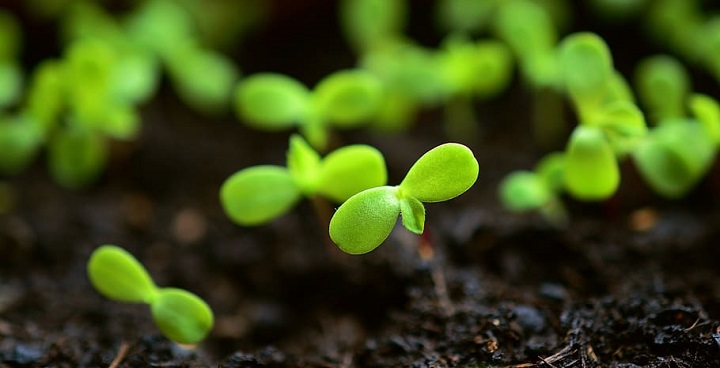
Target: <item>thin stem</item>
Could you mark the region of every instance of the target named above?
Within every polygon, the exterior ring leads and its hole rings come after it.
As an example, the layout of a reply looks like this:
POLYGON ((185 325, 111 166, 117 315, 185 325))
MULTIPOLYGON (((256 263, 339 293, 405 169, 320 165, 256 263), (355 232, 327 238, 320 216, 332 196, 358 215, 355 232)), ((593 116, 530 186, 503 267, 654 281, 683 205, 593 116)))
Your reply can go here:
POLYGON ((431 276, 433 281, 435 292, 438 298, 439 305, 445 316, 449 316, 454 314, 454 307, 448 293, 447 282, 445 276, 443 267, 441 265, 439 257, 436 257, 436 251, 429 231, 426 229, 420 236, 420 244, 418 248, 419 257, 424 261, 431 262, 431 276))

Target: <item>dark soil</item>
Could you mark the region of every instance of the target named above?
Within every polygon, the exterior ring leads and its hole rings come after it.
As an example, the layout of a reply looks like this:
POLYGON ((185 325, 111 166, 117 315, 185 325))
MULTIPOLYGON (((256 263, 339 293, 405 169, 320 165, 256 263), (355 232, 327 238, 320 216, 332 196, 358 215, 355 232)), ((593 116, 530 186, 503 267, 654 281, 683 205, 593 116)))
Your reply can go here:
MULTIPOLYGON (((621 194, 604 204, 592 205, 569 202, 573 216, 569 227, 557 229, 535 215, 520 216, 503 211, 495 196, 498 183, 509 171, 531 167, 540 155, 529 133, 529 98, 517 84, 504 97, 477 105, 483 129, 483 140, 473 147, 481 167, 479 181, 469 192, 451 202, 428 205, 428 229, 437 254, 429 261, 418 256, 419 239, 399 227, 381 247, 366 256, 347 256, 328 243, 325 226, 316 217, 311 204, 306 201, 289 214, 265 226, 244 229, 231 224, 221 210, 217 193, 223 179, 238 169, 255 164, 283 164, 288 134, 267 134, 244 128, 231 115, 209 118, 189 111, 165 91, 144 110, 144 130, 140 141, 114 146, 114 160, 98 186, 77 193, 60 189, 48 179, 41 160, 31 170, 11 180, 19 192, 19 209, 0 218, 0 367, 107 367, 114 363, 119 367, 539 367, 548 368, 593 367, 720 368, 720 239, 719 182, 711 176, 691 196, 679 202, 664 202, 653 196, 627 165, 621 194), (216 326, 208 339, 194 349, 173 345, 160 335, 151 322, 147 307, 110 302, 94 292, 85 275, 85 263, 95 246, 108 243, 123 246, 142 260, 159 284, 187 288, 206 299, 216 314, 216 326)), ((262 50, 258 46, 283 39, 290 44, 320 33, 316 20, 333 14, 309 6, 300 14, 314 14, 310 26, 290 14, 278 20, 286 27, 272 28, 247 46, 258 53, 242 57, 246 74, 261 70, 269 59, 268 70, 299 74, 311 83, 330 70, 353 65, 349 50, 332 48, 342 41, 328 40, 328 57, 314 64, 315 54, 300 57, 284 69, 279 61, 300 48, 262 50)), ((445 141, 438 111, 428 111, 412 132, 390 137, 361 132, 341 133, 339 142, 373 144, 386 155, 392 184, 401 179, 411 162, 428 149, 445 141)))

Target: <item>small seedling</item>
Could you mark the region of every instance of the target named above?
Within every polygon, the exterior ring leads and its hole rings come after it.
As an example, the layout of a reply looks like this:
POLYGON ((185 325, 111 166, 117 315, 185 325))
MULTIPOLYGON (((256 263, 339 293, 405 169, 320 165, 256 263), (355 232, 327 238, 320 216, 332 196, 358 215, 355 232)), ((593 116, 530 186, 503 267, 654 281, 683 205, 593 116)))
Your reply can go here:
POLYGON ((658 124, 667 119, 675 119, 685 116, 685 101, 691 90, 689 75, 682 64, 672 56, 660 55, 645 59, 637 66, 635 82, 640 100, 649 112, 652 121, 658 124))
POLYGON ((186 290, 175 288, 161 288, 157 286, 141 263, 128 252, 121 248, 113 245, 103 245, 95 250, 88 261, 87 270, 88 276, 95 289, 107 298, 120 302, 131 303, 144 303, 149 304, 154 322, 163 334, 172 341, 183 344, 195 344, 204 339, 213 326, 214 317, 210 308, 200 297, 186 290))
POLYGON ((355 128, 370 121, 377 113, 381 105, 383 96, 383 85, 375 75, 367 71, 358 69, 335 72, 322 79, 311 92, 303 84, 288 76, 274 73, 259 73, 244 79, 237 85, 235 99, 236 112, 242 121, 256 128, 269 131, 275 131, 297 126, 310 144, 320 150, 325 150, 328 144, 330 127, 345 129, 355 128))
POLYGON ((437 202, 449 200, 465 192, 475 183, 478 173, 478 164, 471 150, 463 145, 455 143, 447 143, 434 148, 420 157, 410 169, 399 186, 381 186, 365 190, 352 196, 339 207, 330 221, 329 232, 331 239, 345 252, 351 254, 362 254, 370 252, 380 245, 389 235, 400 214, 404 226, 413 233, 422 234, 424 229, 425 213, 423 202, 437 202))
POLYGON ((318 195, 340 203, 364 189, 385 185, 387 180, 387 175, 384 158, 380 152, 374 148, 366 145, 353 145, 344 147, 330 153, 323 159, 298 135, 293 135, 290 140, 286 167, 271 165, 255 166, 238 171, 227 179, 220 190, 220 198, 226 213, 235 223, 244 226, 253 226, 267 222, 285 213, 297 203, 303 196, 312 197, 318 195))

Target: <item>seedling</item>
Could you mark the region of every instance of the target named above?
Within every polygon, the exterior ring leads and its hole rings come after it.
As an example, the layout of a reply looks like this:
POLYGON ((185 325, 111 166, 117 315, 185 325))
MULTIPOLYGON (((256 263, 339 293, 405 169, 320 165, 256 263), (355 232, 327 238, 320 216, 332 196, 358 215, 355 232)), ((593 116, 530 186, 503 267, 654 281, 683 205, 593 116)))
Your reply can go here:
POLYGON ((650 117, 658 125, 665 119, 676 119, 685 116, 685 101, 691 90, 688 73, 680 62, 671 56, 660 55, 643 60, 636 69, 636 89, 641 102, 649 112, 650 117))
POLYGON ((186 290, 175 288, 161 288, 156 285, 142 264, 127 251, 114 245, 103 245, 96 249, 92 254, 88 262, 87 269, 88 276, 95 289, 107 298, 120 302, 149 304, 154 323, 168 339, 183 344, 196 344, 205 338, 213 325, 214 317, 211 309, 200 297, 186 290))
POLYGON ((357 69, 335 72, 322 79, 312 92, 299 82, 289 76, 273 73, 259 73, 244 79, 237 85, 235 101, 236 112, 242 121, 256 128, 269 131, 275 131, 297 126, 311 145, 319 150, 325 150, 328 144, 330 127, 345 129, 355 128, 367 122, 376 115, 381 105, 383 96, 383 85, 376 76, 366 71, 357 69))
POLYGON ((352 196, 339 207, 330 221, 329 232, 331 239, 345 252, 351 254, 365 254, 375 249, 388 237, 400 214, 403 225, 410 231, 417 234, 422 234, 424 230, 425 216, 424 202, 437 202, 449 200, 463 193, 473 185, 478 175, 478 164, 471 150, 463 145, 455 143, 447 143, 434 148, 420 157, 410 169, 399 186, 383 186, 367 189, 352 196))
POLYGON ((390 43, 397 42, 402 36, 402 29, 407 21, 407 0, 388 1, 384 0, 343 0, 340 7, 340 18, 346 37, 356 50, 363 52, 383 47, 390 43))
POLYGON ((329 154, 323 159, 298 135, 292 135, 287 160, 287 167, 268 165, 255 166, 238 171, 227 179, 220 190, 220 199, 227 215, 236 223, 243 226, 254 226, 267 222, 285 213, 291 208, 304 196, 310 197, 321 196, 340 203, 362 190, 387 184, 387 175, 384 158, 381 153, 374 148, 366 145, 353 145, 341 148, 329 154))

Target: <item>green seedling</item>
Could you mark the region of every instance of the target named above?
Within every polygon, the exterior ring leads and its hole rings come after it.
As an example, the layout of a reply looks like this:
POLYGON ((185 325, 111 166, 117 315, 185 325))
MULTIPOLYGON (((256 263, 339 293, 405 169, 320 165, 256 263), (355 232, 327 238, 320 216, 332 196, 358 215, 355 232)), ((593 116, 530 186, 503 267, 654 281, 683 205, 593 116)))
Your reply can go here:
POLYGON ((654 191, 664 197, 674 199, 682 197, 707 173, 714 159, 717 149, 717 145, 707 133, 703 125, 696 121, 685 119, 673 119, 653 129, 633 153, 633 158, 639 171, 654 191))
POLYGON ((13 15, 6 11, 0 10, 0 87, 0 109, 7 107, 16 102, 20 96, 22 89, 22 71, 18 59, 21 40, 21 33, 19 25, 13 15))
POLYGON ((87 274, 94 288, 104 296, 115 301, 129 303, 143 303, 149 305, 153 319, 156 325, 167 338, 180 344, 196 344, 205 338, 213 326, 214 317, 211 309, 200 297, 186 290, 175 288, 163 288, 156 286, 151 277, 141 263, 128 252, 121 248, 113 245, 102 245, 92 253, 87 265, 87 274))
POLYGON ((343 0, 340 5, 340 18, 346 38, 356 50, 362 53, 383 47, 389 43, 393 43, 402 37, 402 31, 407 21, 407 0, 388 1, 384 0, 343 0))
POLYGON ((603 200, 615 193, 620 182, 620 174, 618 162, 611 146, 604 134, 600 128, 580 125, 576 128, 570 138, 566 152, 564 168, 564 175, 565 187, 572 196, 582 201, 594 201, 603 200))
POLYGON ((471 150, 463 145, 455 143, 447 143, 434 148, 420 157, 410 169, 400 185, 375 187, 360 192, 351 197, 338 208, 330 221, 329 232, 331 239, 345 252, 351 254, 365 254, 377 248, 389 235, 400 215, 404 226, 413 233, 420 234, 424 232, 425 214, 424 202, 437 202, 449 200, 462 194, 474 184, 478 175, 478 164, 471 150))
POLYGON ((608 101, 610 82, 615 74, 611 55, 607 44, 598 36, 592 33, 575 33, 565 38, 558 46, 558 56, 562 74, 563 83, 568 95, 573 102, 581 121, 589 121, 592 115, 608 101))
POLYGON ((15 116, 0 116, 0 174, 14 175, 25 169, 30 164, 40 148, 42 136, 38 132, 32 118, 25 115, 17 115, 15 116))
POLYGON ((220 199, 227 215, 236 223, 243 226, 254 226, 267 222, 285 213, 297 203, 303 196, 310 197, 321 196, 338 203, 345 201, 356 193, 369 188, 386 185, 387 175, 384 158, 381 153, 372 147, 364 145, 352 145, 335 150, 322 159, 299 135, 293 135, 290 140, 286 167, 270 165, 255 166, 238 171, 225 181, 220 191, 220 199))
POLYGON ((564 171, 565 163, 565 153, 551 153, 543 158, 536 166, 533 171, 517 171, 510 174, 501 181, 499 189, 500 198, 505 208, 513 212, 520 212, 539 211, 550 223, 561 226, 567 223, 567 213, 559 197, 565 189, 564 171))
POLYGON ((499 1, 495 0, 484 1, 468 0, 442 0, 437 2, 437 7, 435 13, 442 28, 451 32, 459 32, 463 34, 474 34, 484 30, 492 19, 493 13, 498 5, 499 1))
POLYGON ((261 73, 246 78, 239 83, 236 90, 235 101, 236 112, 242 121, 256 128, 271 131, 275 131, 297 126, 308 141, 318 149, 323 150, 327 147, 330 127, 345 129, 355 128, 370 121, 379 111, 383 97, 383 85, 375 75, 363 70, 346 70, 330 74, 318 83, 313 91, 308 90, 305 86, 291 77, 273 73, 261 73))
POLYGON ((557 32, 550 14, 547 10, 537 3, 530 0, 510 0, 502 3, 497 9, 492 26, 496 35, 507 44, 516 56, 522 73, 527 80, 536 88, 551 87, 556 87, 558 83, 558 76, 559 70, 554 51, 557 41, 557 32))
POLYGON ((673 57, 664 55, 660 55, 644 59, 638 66, 635 73, 635 83, 640 101, 649 112, 650 116, 655 123, 660 123, 666 119, 675 119, 685 116, 685 101, 691 90, 689 75, 683 65, 673 57))

